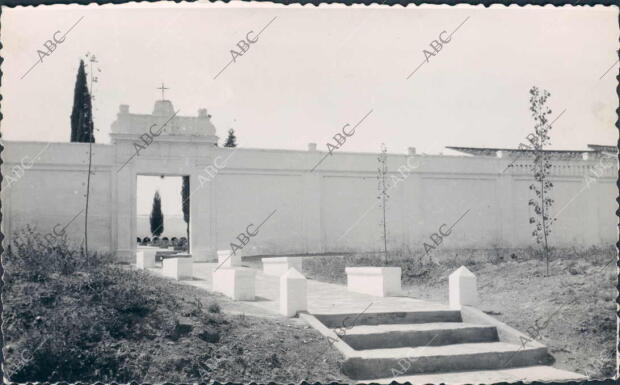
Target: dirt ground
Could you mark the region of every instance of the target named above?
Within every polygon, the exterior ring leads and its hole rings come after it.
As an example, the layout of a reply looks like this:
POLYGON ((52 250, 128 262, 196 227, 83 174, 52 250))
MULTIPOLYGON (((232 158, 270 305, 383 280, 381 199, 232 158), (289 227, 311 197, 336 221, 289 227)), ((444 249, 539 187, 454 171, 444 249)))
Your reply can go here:
POLYGON ((349 382, 341 373, 342 357, 323 336, 299 319, 262 315, 237 306, 224 296, 143 273, 115 269, 115 275, 99 274, 108 286, 99 291, 101 280, 93 278, 94 273, 56 274, 42 281, 12 280, 3 290, 4 373, 9 380, 17 382, 89 382, 190 383, 211 381, 245 383, 349 382), (92 282, 93 288, 85 287, 92 282))
MULTIPOLYGON (((254 382, 265 383, 273 382, 282 383, 320 382, 325 383, 335 382, 346 383, 351 381, 340 370, 343 358, 337 350, 333 348, 323 336, 298 318, 287 318, 267 314, 260 316, 261 311, 249 311, 255 315, 250 316, 245 313, 246 309, 230 299, 217 293, 208 293, 209 301, 215 300, 221 306, 223 315, 235 326, 227 333, 223 333, 218 343, 219 349, 214 356, 222 362, 233 362, 237 365, 220 364, 211 377, 211 381, 227 382, 231 381, 246 383, 254 382)), ((178 296, 187 298, 204 295, 204 291, 196 288, 179 285, 178 296)), ((161 373, 159 379, 170 381, 165 373, 161 373)), ((186 344, 192 344, 189 339, 186 344)))
MULTIPOLYGON (((545 344, 556 360, 555 367, 578 372, 595 379, 610 378, 616 374, 615 344, 617 332, 616 325, 617 269, 615 248, 593 248, 586 250, 557 251, 550 264, 550 274, 546 277, 545 262, 530 249, 522 250, 444 250, 442 254, 435 255, 432 263, 425 263, 405 255, 390 257, 388 265, 400 266, 403 272, 402 287, 410 297, 448 303, 448 275, 463 264, 477 276, 480 300, 479 308, 488 314, 545 344)), ((350 255, 339 257, 328 256, 304 259, 304 273, 311 278, 331 282, 345 283, 344 266, 383 265, 382 258, 366 255, 350 255)))
MULTIPOLYGON (((544 262, 530 260, 519 262, 509 262, 495 265, 489 263, 468 267, 477 275, 480 299, 480 309, 503 322, 531 336, 538 336, 537 340, 546 345, 556 360, 555 367, 578 372, 595 379, 608 378, 615 375, 615 350, 616 334, 615 307, 617 270, 614 263, 605 266, 595 265, 586 262, 570 268, 565 260, 553 261, 550 266, 550 276, 545 277, 544 262)), ((448 303, 447 278, 450 271, 446 271, 438 281, 407 285, 406 289, 411 296, 448 303)))

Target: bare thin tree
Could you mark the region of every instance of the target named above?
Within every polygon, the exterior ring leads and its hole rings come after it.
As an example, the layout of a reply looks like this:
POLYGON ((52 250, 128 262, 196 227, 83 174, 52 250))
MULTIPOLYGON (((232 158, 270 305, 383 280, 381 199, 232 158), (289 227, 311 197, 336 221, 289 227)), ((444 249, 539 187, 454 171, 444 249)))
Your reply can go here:
POLYGON ((382 210, 382 219, 380 223, 382 230, 382 235, 384 250, 383 249, 385 262, 387 265, 387 229, 386 214, 387 202, 390 197, 388 193, 389 189, 385 179, 388 171, 387 162, 387 147, 382 143, 381 146, 381 151, 378 157, 377 156, 378 162, 377 176, 378 182, 378 194, 379 206, 382 210))
POLYGON ((554 185, 549 179, 550 170, 552 166, 549 155, 544 149, 546 146, 550 145, 550 138, 549 133, 552 127, 549 121, 548 116, 552 113, 551 109, 547 106, 547 101, 550 96, 549 92, 545 90, 540 91, 538 87, 534 86, 530 90, 530 108, 531 114, 535 121, 534 132, 529 136, 534 148, 534 159, 531 168, 535 182, 530 185, 530 190, 534 191, 535 197, 529 200, 528 205, 534 209, 534 214, 529 220, 530 223, 535 225, 532 235, 536 240, 537 243, 543 247, 543 251, 546 262, 546 274, 549 275, 549 252, 548 239, 551 232, 551 227, 556 219, 549 215, 554 201, 551 197, 551 191, 554 185))

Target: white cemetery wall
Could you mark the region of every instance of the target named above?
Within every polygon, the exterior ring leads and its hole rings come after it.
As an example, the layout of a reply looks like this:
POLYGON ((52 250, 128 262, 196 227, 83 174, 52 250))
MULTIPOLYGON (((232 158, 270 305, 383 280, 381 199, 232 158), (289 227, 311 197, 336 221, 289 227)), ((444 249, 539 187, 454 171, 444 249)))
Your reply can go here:
MULTIPOLYGON (((135 180, 136 174, 191 174, 193 191, 206 178, 205 186, 192 195, 192 231, 198 235, 193 253, 215 256, 216 249, 229 249, 240 233, 251 232, 272 212, 277 211, 248 242, 244 254, 281 254, 336 251, 373 251, 382 248, 381 227, 382 212, 377 202, 377 154, 336 152, 311 172, 312 168, 326 153, 315 151, 266 150, 239 148, 231 156, 231 149, 217 148, 208 143, 184 143, 180 141, 156 144, 119 174, 115 172, 119 162, 131 152, 129 143, 120 156, 118 145, 93 145, 94 171, 91 187, 89 240, 92 245, 105 250, 116 250, 131 256, 135 235, 135 180), (212 178, 204 171, 219 154, 221 163, 230 154, 224 167, 212 178), (185 157, 189 153, 193 156, 189 163, 185 157)), ((529 200, 533 194, 529 189, 532 179, 526 162, 520 161, 502 173, 511 160, 492 157, 453 156, 409 156, 391 153, 388 158, 390 190, 386 213, 390 248, 405 246, 419 250, 444 223, 449 228, 461 215, 470 210, 443 241, 447 248, 524 247, 532 245, 529 200), (401 174, 397 170, 408 163, 413 172, 401 174)), ((88 144, 54 143, 42 152, 38 160, 7 188, 7 177, 3 182, 3 231, 7 234, 28 223, 44 229, 69 221, 84 205, 88 144)), ((617 239, 615 166, 606 170, 588 186, 584 177, 599 160, 554 161, 553 176, 554 215, 558 218, 551 237, 552 246, 612 245, 617 239)), ((26 156, 35 156, 47 143, 6 142, 2 170, 5 176, 26 156)), ((83 214, 67 228, 73 239, 82 239, 83 214)))
MULTIPOLYGON (((28 225, 34 225, 42 235, 52 232, 55 226, 57 235, 66 226, 65 231, 72 242, 81 243, 84 237, 84 219, 85 197, 88 171, 88 143, 80 143, 7 142, 2 155, 3 160, 2 169, 2 208, 3 212, 2 229, 5 237, 9 238, 17 231, 28 225)), ((113 148, 107 145, 93 144, 92 173, 90 183, 88 234, 89 248, 94 250, 115 251, 115 240, 111 225, 114 209, 112 190, 116 182, 112 172, 111 159, 113 148)))

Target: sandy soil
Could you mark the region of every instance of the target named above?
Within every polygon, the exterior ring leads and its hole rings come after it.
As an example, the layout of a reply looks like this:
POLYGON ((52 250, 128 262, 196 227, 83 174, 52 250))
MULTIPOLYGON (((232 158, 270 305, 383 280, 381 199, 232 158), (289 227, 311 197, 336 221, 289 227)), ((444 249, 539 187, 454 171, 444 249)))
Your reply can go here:
MULTIPOLYGON (((615 375, 615 352, 616 332, 615 309, 617 269, 614 263, 590 262, 584 261, 576 263, 566 260, 556 260, 550 264, 550 276, 545 276, 545 262, 532 260, 518 262, 512 261, 496 264, 486 263, 468 266, 478 277, 481 310, 518 330, 528 334, 547 346, 556 360, 555 367, 578 372, 595 379, 608 378, 615 375)), ((410 282, 405 288, 411 296, 448 303, 447 279, 451 269, 445 269, 434 281, 430 280, 420 283, 410 282)))

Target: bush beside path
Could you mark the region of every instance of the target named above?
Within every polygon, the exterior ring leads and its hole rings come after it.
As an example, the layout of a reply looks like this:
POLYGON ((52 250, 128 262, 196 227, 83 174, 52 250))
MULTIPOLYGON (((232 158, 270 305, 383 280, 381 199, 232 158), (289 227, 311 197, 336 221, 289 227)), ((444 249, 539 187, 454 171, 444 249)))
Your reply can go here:
POLYGON ((22 247, 15 247, 3 257, 4 277, 3 291, 4 378, 16 382, 126 382, 153 383, 173 382, 182 383, 214 381, 227 382, 316 382, 348 381, 340 372, 341 357, 322 336, 298 319, 267 318, 224 312, 231 301, 222 296, 180 284, 120 265, 114 264, 110 256, 103 255, 84 257, 78 248, 61 239, 50 245, 31 229, 24 233, 22 247), (311 368, 307 367, 308 359, 318 356, 311 368))

